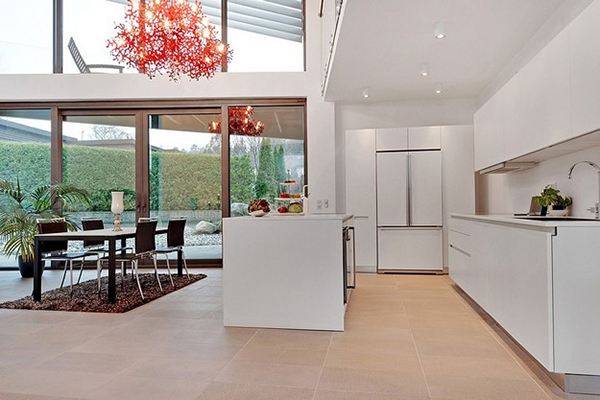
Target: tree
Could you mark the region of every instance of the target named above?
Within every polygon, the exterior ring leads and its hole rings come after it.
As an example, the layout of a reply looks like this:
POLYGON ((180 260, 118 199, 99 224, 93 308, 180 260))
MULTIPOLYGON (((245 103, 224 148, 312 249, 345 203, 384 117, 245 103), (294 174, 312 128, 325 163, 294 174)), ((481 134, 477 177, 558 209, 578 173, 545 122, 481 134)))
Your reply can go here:
POLYGON ((212 135, 209 141, 205 146, 198 150, 199 153, 208 154, 221 154, 221 135, 212 135))
POLYGON ((120 127, 104 125, 93 125, 91 137, 95 140, 119 140, 134 139, 133 134, 120 127))
POLYGON ((284 149, 282 145, 275 147, 274 153, 276 178, 276 182, 283 182, 287 179, 287 175, 285 165, 285 160, 284 149))
POLYGON ((275 173, 275 166, 272 146, 269 138, 263 138, 261 143, 258 168, 255 187, 256 198, 268 198, 275 197, 277 190, 277 185, 275 173))
POLYGON ((254 175, 251 164, 250 157, 247 155, 240 155, 231 157, 230 187, 231 203, 248 203, 254 199, 254 175))

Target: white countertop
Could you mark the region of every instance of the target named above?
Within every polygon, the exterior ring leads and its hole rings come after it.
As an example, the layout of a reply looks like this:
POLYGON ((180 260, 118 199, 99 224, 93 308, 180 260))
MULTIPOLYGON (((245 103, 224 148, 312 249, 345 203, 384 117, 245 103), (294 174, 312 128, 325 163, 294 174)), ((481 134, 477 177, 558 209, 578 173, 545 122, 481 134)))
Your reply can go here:
POLYGON ((508 224, 521 225, 523 226, 549 228, 556 227, 595 227, 600 228, 600 221, 592 219, 578 219, 578 217, 565 217, 564 219, 556 220, 551 220, 552 217, 546 217, 550 219, 541 219, 537 220, 531 219, 526 219, 526 217, 516 217, 512 215, 484 215, 462 214, 450 214, 452 217, 475 220, 508 224))
POLYGON ((339 220, 345 222, 353 218, 353 214, 316 214, 294 215, 295 214, 278 215, 275 213, 271 213, 267 215, 262 217, 257 217, 249 216, 243 217, 231 218, 229 219, 236 220, 241 220, 272 221, 308 221, 331 220, 339 220))

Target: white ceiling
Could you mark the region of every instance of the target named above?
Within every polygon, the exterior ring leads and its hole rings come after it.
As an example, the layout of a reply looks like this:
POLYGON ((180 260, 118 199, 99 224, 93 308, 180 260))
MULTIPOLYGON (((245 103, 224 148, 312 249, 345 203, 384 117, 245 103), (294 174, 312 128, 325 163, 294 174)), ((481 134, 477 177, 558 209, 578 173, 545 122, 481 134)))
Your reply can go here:
POLYGON ((326 100, 351 103, 365 101, 361 95, 363 87, 370 87, 371 97, 367 100, 372 102, 400 100, 476 97, 547 20, 566 0, 347 0, 339 33, 336 50, 325 95, 326 100), (445 21, 447 38, 440 40, 434 38, 434 24, 438 21, 445 21), (429 76, 423 78, 419 73, 420 63, 429 63, 429 76), (434 82, 443 82, 444 91, 441 95, 434 92, 434 82))

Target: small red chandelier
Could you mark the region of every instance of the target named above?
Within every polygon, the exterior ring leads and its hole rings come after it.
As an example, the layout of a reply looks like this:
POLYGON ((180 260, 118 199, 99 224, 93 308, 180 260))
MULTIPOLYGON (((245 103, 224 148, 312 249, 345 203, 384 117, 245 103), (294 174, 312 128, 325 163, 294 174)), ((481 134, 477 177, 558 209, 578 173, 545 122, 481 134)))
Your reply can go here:
MULTIPOLYGON (((229 107, 229 134, 233 135, 250 136, 260 136, 264 131, 265 125, 260 121, 252 121, 252 116, 255 110, 250 106, 245 107, 229 107)), ((209 132, 214 133, 221 133, 221 122, 213 121, 209 126, 209 132)))
POLYGON ((197 80, 202 77, 211 78, 219 68, 231 60, 232 52, 227 45, 218 39, 216 30, 202 10, 200 0, 139 0, 139 7, 133 0, 129 0, 124 22, 116 26, 117 35, 108 41, 107 47, 111 48, 110 52, 116 62, 135 68, 152 78, 158 74, 167 73, 172 80, 177 81, 182 74, 197 80))

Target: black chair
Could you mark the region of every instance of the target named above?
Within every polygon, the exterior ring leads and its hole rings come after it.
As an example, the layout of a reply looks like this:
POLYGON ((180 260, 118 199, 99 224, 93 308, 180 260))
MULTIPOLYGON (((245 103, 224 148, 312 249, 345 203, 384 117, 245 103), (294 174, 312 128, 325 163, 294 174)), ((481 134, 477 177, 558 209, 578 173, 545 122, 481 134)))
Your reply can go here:
POLYGON ((124 66, 108 64, 87 64, 80 53, 78 48, 75 43, 73 38, 71 37, 68 43, 68 48, 72 56, 74 61, 78 68, 81 73, 92 73, 91 69, 117 69, 119 73, 123 73, 124 66))
MULTIPOLYGON (((73 260, 82 259, 81 269, 86 257, 92 255, 86 251, 80 252, 68 252, 68 240, 63 241, 45 241, 40 243, 40 252, 42 255, 42 261, 52 261, 65 262, 63 275, 60 287, 62 288, 66 277, 67 267, 69 267, 70 273, 70 294, 72 297, 73 291, 73 260)), ((42 234, 59 233, 68 231, 68 227, 64 218, 57 218, 53 219, 37 219, 38 232, 42 234)))
POLYGON ((176 252, 181 250, 185 272, 190 280, 185 257, 183 250, 184 246, 184 234, 186 222, 185 217, 180 219, 172 219, 168 221, 167 240, 167 247, 156 249, 154 253, 156 254, 155 258, 157 258, 158 254, 164 254, 166 258, 167 269, 173 286, 174 286, 170 266, 169 257, 169 253, 176 252))
MULTIPOLYGON (((109 251, 108 246, 105 245, 105 241, 101 240, 84 240, 83 243, 84 248, 89 254, 95 255, 99 258, 107 255, 109 251)), ((84 231, 97 230, 105 229, 103 220, 99 218, 81 218, 82 226, 84 231)), ((117 244, 116 251, 120 252, 133 249, 130 247, 121 247, 117 244)), ((82 276, 83 268, 83 263, 82 265, 77 283, 79 283, 82 276)), ((99 282, 101 278, 101 271, 97 270, 99 282)), ((122 265, 122 270, 124 270, 124 265, 122 265)))
MULTIPOLYGON (((158 272, 156 260, 154 252, 155 248, 155 234, 157 221, 141 221, 137 224, 135 236, 135 253, 116 254, 116 262, 121 262, 123 267, 127 262, 131 263, 132 268, 132 272, 137 282, 141 297, 144 299, 144 297, 139 277, 138 265, 140 260, 144 258, 152 258, 153 260, 155 273, 160 290, 162 291, 162 286, 158 272)), ((102 266, 103 262, 108 261, 108 255, 98 259, 98 274, 101 275, 102 266)), ((98 284, 98 292, 101 293, 101 285, 99 279, 98 284)))

